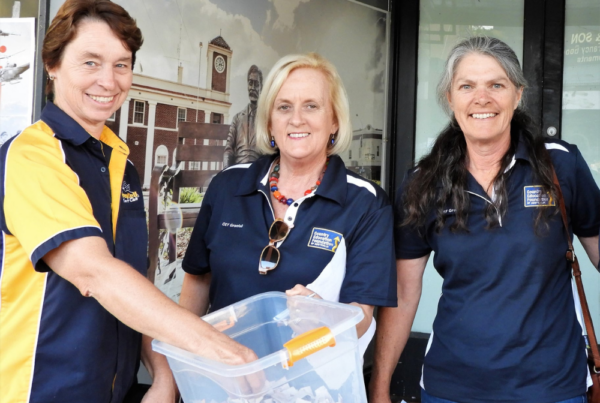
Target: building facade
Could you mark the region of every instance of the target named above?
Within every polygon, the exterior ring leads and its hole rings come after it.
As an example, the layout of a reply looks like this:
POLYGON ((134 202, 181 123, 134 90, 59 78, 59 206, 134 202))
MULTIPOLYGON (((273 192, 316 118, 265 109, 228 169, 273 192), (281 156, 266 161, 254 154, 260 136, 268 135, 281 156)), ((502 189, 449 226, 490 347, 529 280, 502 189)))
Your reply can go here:
POLYGON ((383 130, 375 128, 370 125, 366 125, 365 127, 354 131, 352 141, 349 149, 341 156, 346 166, 350 169, 358 174, 375 182, 381 185, 381 169, 383 158, 383 130))
MULTIPOLYGON (((136 167, 142 180, 144 190, 149 187, 152 168, 157 164, 175 165, 178 127, 179 122, 192 122, 225 124, 229 119, 230 112, 229 89, 230 82, 229 67, 233 52, 222 37, 218 36, 209 43, 207 57, 207 86, 203 88, 182 83, 182 66, 178 72, 178 82, 137 74, 133 75, 133 83, 126 101, 106 124, 127 143, 130 149, 130 159, 136 167)), ((200 165, 185 167, 187 169, 203 169, 200 165)), ((222 167, 206 167, 205 169, 219 169, 222 167)))

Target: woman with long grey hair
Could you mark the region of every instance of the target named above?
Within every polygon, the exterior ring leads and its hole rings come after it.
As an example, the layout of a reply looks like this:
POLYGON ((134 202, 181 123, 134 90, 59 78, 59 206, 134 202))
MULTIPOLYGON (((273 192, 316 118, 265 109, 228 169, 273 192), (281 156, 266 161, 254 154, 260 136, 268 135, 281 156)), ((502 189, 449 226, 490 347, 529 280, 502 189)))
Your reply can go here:
POLYGON ((439 100, 452 119, 437 139, 431 150, 408 175, 400 189, 396 207, 396 250, 398 282, 398 308, 380 309, 374 372, 370 386, 372 402, 388 402, 391 375, 409 336, 421 294, 423 273, 430 253, 435 252, 433 264, 443 279, 442 293, 424 361, 421 380, 422 402, 585 402, 587 376, 585 345, 572 290, 569 264, 565 258, 567 244, 553 182, 553 167, 558 177, 572 232, 577 235, 594 265, 598 263, 598 230, 600 226, 600 192, 577 147, 560 140, 543 139, 522 106, 522 98, 526 83, 514 50, 496 38, 474 37, 459 43, 451 52, 438 88, 439 100))

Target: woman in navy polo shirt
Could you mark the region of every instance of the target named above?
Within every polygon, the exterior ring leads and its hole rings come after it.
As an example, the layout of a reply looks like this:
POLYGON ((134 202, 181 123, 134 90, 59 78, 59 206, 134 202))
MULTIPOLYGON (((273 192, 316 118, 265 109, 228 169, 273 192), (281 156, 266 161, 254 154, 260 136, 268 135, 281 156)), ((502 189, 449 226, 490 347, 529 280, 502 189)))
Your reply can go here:
POLYGON ((219 309, 256 294, 269 291, 288 291, 288 295, 309 295, 356 305, 363 309, 366 318, 356 326, 364 348, 374 333, 375 326, 372 316, 374 306, 396 306, 396 294, 393 245, 392 208, 381 188, 346 169, 339 155, 349 147, 352 137, 347 97, 340 78, 334 66, 320 56, 314 54, 286 56, 277 62, 266 80, 257 108, 257 147, 264 156, 253 163, 235 165, 218 174, 212 181, 204 199, 183 263, 186 272, 180 299, 181 305, 200 315, 219 309))
POLYGON ((442 294, 425 358, 421 380, 422 402, 584 402, 588 379, 584 340, 571 285, 570 265, 565 258, 567 241, 556 204, 556 191, 552 179, 552 165, 557 172, 573 234, 577 235, 594 265, 598 264, 598 230, 600 226, 600 193, 577 147, 558 140, 544 140, 522 108, 522 97, 526 82, 514 51, 498 39, 475 37, 458 44, 451 52, 438 91, 440 102, 451 118, 451 122, 438 137, 430 152, 407 177, 399 192, 396 238, 399 308, 380 310, 374 375, 371 384, 371 401, 389 402, 389 380, 410 332, 420 296, 423 272, 431 251, 435 252, 434 266, 443 278, 442 294))

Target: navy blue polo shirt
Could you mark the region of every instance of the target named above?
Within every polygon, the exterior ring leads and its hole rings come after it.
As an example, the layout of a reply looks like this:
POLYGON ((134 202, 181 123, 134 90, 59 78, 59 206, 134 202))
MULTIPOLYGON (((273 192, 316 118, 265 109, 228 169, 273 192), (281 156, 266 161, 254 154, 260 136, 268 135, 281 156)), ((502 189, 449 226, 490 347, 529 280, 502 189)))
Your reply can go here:
POLYGON ((275 219, 269 196, 268 177, 274 156, 261 158, 253 163, 236 165, 218 174, 212 181, 206 193, 183 263, 183 269, 191 274, 213 273, 209 296, 212 310, 216 310, 256 294, 269 291, 284 291, 298 284, 309 285, 326 269, 334 269, 345 265, 345 273, 339 294, 339 301, 345 303, 355 302, 374 306, 393 306, 397 305, 395 261, 393 247, 393 212, 386 195, 381 188, 346 169, 340 157, 332 156, 322 181, 315 193, 299 199, 289 207, 283 219, 293 227, 279 248, 281 258, 278 266, 266 275, 260 275, 258 270, 260 253, 269 242, 268 230, 275 219))
POLYGON ((40 120, 0 147, 0 176, 3 185, 0 189, 0 227, 2 231, 2 265, 0 271, 0 388, 4 402, 121 402, 135 379, 139 362, 141 336, 117 320, 94 299, 83 297, 77 288, 53 272, 42 259, 50 251, 67 241, 90 236, 101 236, 114 256, 126 262, 145 275, 147 267, 147 233, 142 193, 137 171, 127 159, 129 152, 126 144, 105 126, 99 141, 89 135, 79 124, 52 103, 47 103, 40 120))
MULTIPOLYGON (((449 227, 453 221, 453 209, 446 207, 447 222, 440 234, 436 233, 434 212, 428 218, 421 238, 413 227, 398 227, 403 218, 402 207, 397 204, 396 254, 398 258, 411 259, 422 257, 433 251, 435 268, 443 278, 442 292, 423 369, 422 386, 431 395, 454 401, 467 402, 556 402, 584 394, 586 390, 586 358, 581 326, 577 320, 569 265, 565 258, 567 243, 559 211, 550 217, 548 230, 536 235, 533 224, 540 205, 552 202, 540 190, 538 180, 533 177, 529 155, 524 143, 520 142, 507 175, 508 210, 499 227, 487 230, 484 212, 490 198, 473 177, 469 174, 466 191, 470 199, 468 222, 469 232, 451 233, 449 227)), ((600 192, 587 165, 576 146, 558 140, 547 142, 546 147, 550 153, 562 190, 570 223, 569 231, 580 237, 595 237, 600 227, 600 192)))

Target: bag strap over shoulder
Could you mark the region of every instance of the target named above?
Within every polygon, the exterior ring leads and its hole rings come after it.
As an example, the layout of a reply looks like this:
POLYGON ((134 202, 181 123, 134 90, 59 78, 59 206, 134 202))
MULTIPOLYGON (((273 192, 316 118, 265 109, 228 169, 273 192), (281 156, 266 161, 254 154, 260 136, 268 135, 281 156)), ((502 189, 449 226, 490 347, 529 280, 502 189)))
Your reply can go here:
POLYGON ((572 244, 571 237, 568 230, 568 222, 565 204, 559 182, 554 168, 552 168, 553 172, 553 181, 556 188, 558 202, 561 213, 564 228, 568 244, 568 249, 566 253, 566 258, 570 263, 578 292, 587 333, 588 351, 592 356, 588 355, 588 360, 593 361, 592 369, 598 374, 600 371, 600 355, 596 337, 581 277, 581 270, 572 244))

